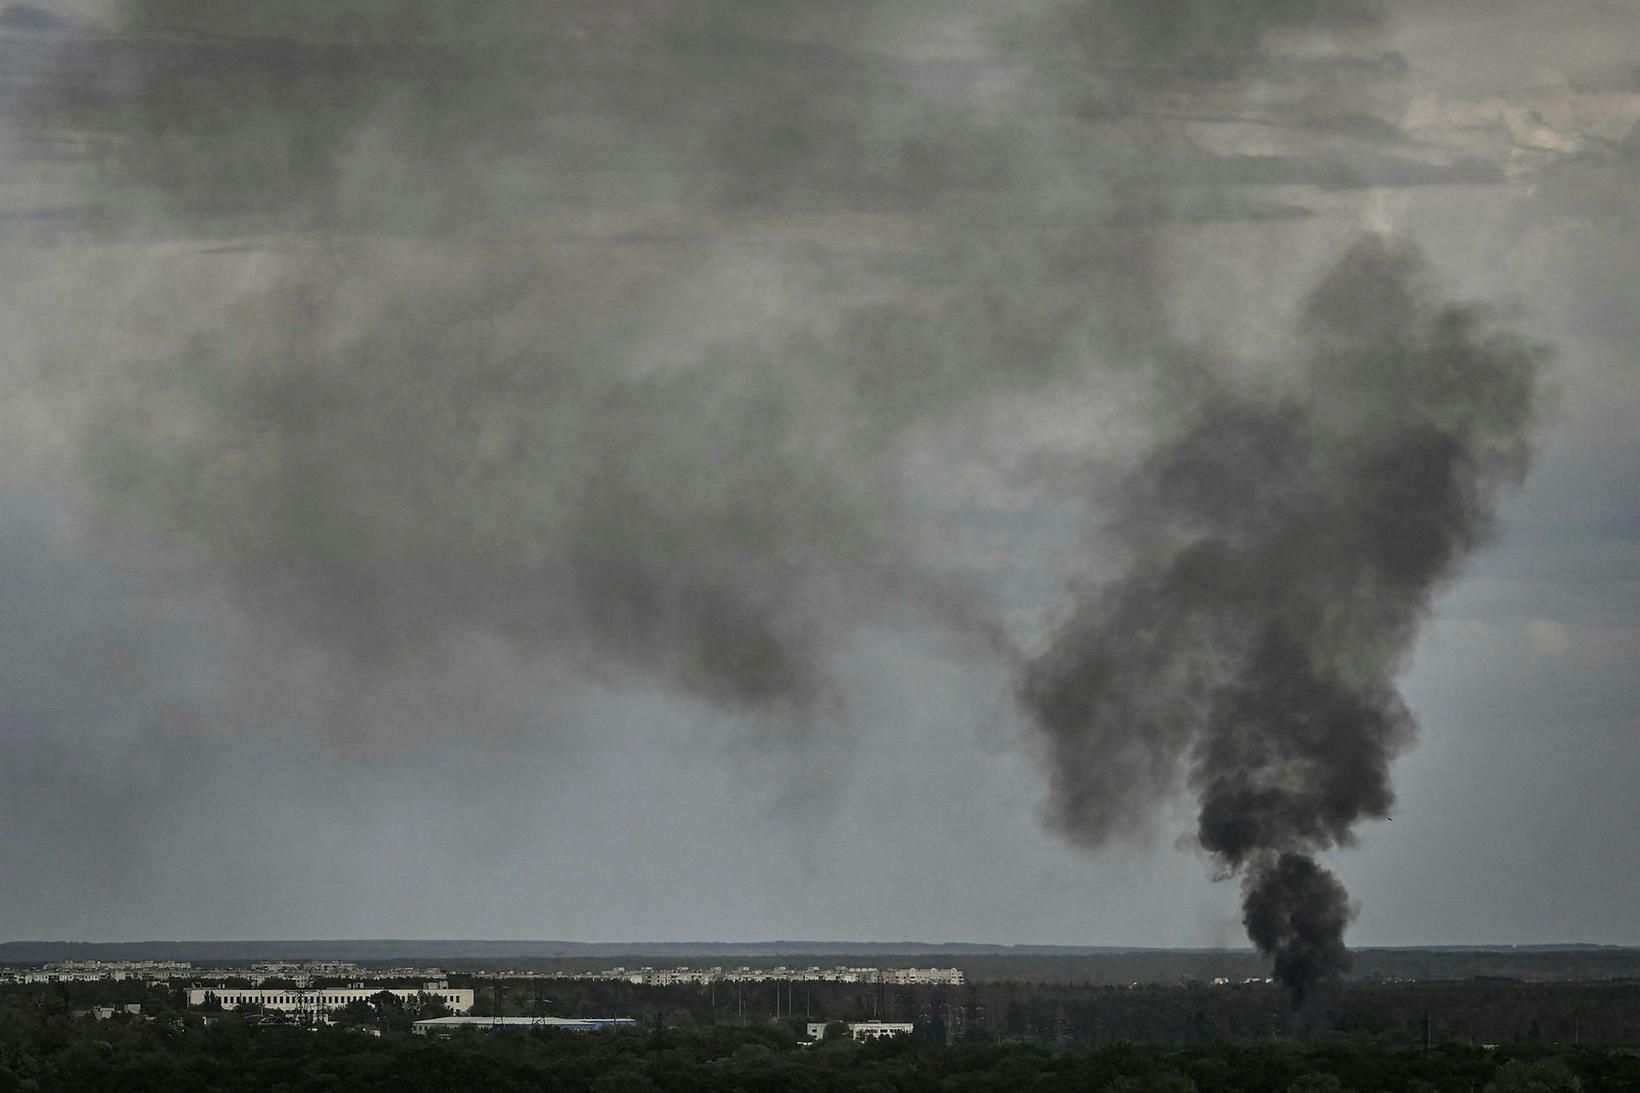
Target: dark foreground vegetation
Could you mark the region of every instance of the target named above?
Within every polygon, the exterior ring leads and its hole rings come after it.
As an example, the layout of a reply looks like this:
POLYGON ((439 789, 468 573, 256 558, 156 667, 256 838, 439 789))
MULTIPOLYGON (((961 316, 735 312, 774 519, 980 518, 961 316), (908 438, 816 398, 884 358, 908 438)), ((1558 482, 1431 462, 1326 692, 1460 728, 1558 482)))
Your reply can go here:
POLYGON ((774 1025, 589 1034, 467 1031, 444 1040, 391 1032, 377 1039, 344 1029, 257 1028, 241 1022, 177 1029, 155 1021, 28 1018, 8 1012, 0 1036, 0 1090, 175 1091, 456 1091, 742 1091, 748 1093, 847 1091, 1109 1091, 1113 1093, 1229 1093, 1233 1091, 1312 1093, 1461 1090, 1513 1093, 1517 1091, 1629 1091, 1640 1089, 1640 1053, 1585 1047, 1486 1049, 1445 1045, 1428 1053, 1388 1050, 1350 1043, 1221 1045, 1187 1049, 1115 1045, 1090 1052, 1059 1052, 1021 1043, 937 1045, 915 1037, 855 1045, 840 1041, 800 1047, 789 1030, 774 1025))
MULTIPOLYGON (((1285 990, 1269 983, 1122 987, 1056 982, 988 982, 959 987, 878 987, 872 984, 777 982, 656 987, 603 980, 460 980, 476 988, 476 1012, 542 1016, 631 1016, 647 1025, 692 1026, 763 1021, 771 1019, 910 1022, 941 1042, 1004 1040, 1029 1042, 1058 1050, 1091 1050, 1117 1043, 1193 1046, 1284 1038, 1292 1029, 1285 990)), ((1381 1047, 1407 1048, 1451 1042, 1466 1044, 1591 1043, 1640 1046, 1640 982, 1536 983, 1486 979, 1435 983, 1355 983, 1327 1004, 1326 1027, 1355 1041, 1381 1047)))
MULTIPOLYGON (((1169 999, 1184 1018, 1187 1039, 1172 1044, 1086 1043, 1063 1016, 1033 1034, 971 1026, 960 1034, 942 1020, 924 1021, 912 1037, 859 1044, 835 1037, 812 1047, 798 1042, 803 1018, 772 1020, 767 1014, 714 1021, 651 1022, 641 1030, 588 1035, 561 1032, 466 1030, 446 1039, 411 1035, 404 1014, 361 1006, 350 1027, 301 1028, 259 1025, 255 1013, 201 1015, 178 1008, 175 989, 106 983, 0 988, 0 1090, 278 1090, 283 1091, 420 1090, 709 1091, 760 1093, 1067 1090, 1121 1093, 1284 1093, 1392 1093, 1640 1090, 1640 1050, 1613 1044, 1553 1042, 1547 1035, 1488 1045, 1463 1039, 1408 1044, 1363 1028, 1333 1031, 1304 1043, 1268 1036, 1191 1039, 1191 1014, 1225 993, 1208 988, 1174 988, 1153 993, 1150 1007, 1169 999), (97 1020, 81 1004, 110 993, 136 993, 142 1010, 97 1020)), ((1062 1009, 1055 992, 1021 987, 1020 1013, 1062 1009)), ((1609 993, 1598 1000, 1631 1007, 1640 985, 1629 985, 1630 997, 1609 993)), ((1589 1024, 1600 1024, 1603 1014, 1587 1012, 1589 1024)))

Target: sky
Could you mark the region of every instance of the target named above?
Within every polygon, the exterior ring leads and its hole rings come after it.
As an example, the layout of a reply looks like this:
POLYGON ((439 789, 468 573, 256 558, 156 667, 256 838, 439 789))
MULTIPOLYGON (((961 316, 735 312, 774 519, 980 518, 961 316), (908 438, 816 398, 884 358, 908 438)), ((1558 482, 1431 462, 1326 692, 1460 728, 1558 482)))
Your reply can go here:
POLYGON ((0 14, 0 939, 293 938, 840 939, 1197 947, 1246 944, 1237 886, 1286 849, 1321 859, 1348 888, 1352 945, 1640 941, 1640 382, 1631 348, 1640 342, 1640 11, 1625 2, 978 0, 302 0, 249 6, 202 0, 41 0, 0 14), (1303 667, 1370 701, 1367 722, 1322 726, 1330 746, 1296 760, 1268 715, 1233 733, 1216 713, 1249 676, 1249 619, 1298 636, 1303 667), (1422 429, 1456 445, 1450 516, 1433 561, 1395 573, 1358 531, 1404 526, 1363 468, 1412 452, 1422 429), (1309 809, 1244 857, 1206 822, 1230 772, 1309 809), (1205 541, 1235 551, 1237 596, 1179 583, 1180 560, 1205 541), (1341 778, 1348 800, 1311 800, 1341 778))

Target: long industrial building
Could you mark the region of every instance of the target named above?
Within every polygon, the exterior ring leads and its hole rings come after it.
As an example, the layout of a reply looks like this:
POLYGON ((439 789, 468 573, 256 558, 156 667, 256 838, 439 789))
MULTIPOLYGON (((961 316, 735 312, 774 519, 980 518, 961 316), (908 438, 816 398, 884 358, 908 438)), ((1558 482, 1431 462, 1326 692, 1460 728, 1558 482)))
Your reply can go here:
MULTIPOLYGON (((915 1027, 912 1023, 886 1022, 877 1020, 862 1022, 847 1022, 846 1027, 850 1036, 856 1040, 869 1040, 904 1035, 908 1036, 914 1033, 915 1027)), ((828 1022, 809 1022, 806 1027, 808 1036, 811 1041, 818 1041, 824 1039, 828 1022)))
POLYGON ((441 983, 432 983, 421 988, 335 987, 307 989, 280 988, 190 987, 187 993, 189 1007, 205 1006, 213 999, 228 1009, 248 1005, 271 1011, 292 1012, 322 1012, 342 1008, 355 1001, 366 1001, 385 991, 403 1000, 412 1000, 423 994, 434 996, 455 1013, 470 1012, 474 1002, 474 991, 469 988, 451 988, 441 983))
POLYGON ((413 1023, 412 1030, 417 1035, 446 1035, 463 1028, 484 1029, 552 1029, 577 1032, 590 1032, 637 1027, 637 1021, 629 1018, 563 1018, 541 1017, 476 1017, 455 1016, 420 1020, 413 1023))

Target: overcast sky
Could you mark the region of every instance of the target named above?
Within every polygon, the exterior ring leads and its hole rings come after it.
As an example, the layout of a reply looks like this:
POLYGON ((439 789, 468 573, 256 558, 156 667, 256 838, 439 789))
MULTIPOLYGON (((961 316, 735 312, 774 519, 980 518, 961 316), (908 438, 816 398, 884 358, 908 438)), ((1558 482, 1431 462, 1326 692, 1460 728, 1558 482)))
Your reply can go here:
POLYGON ((1118 500, 1182 426, 1226 397, 1350 414, 1309 388, 1316 292, 1366 234, 1421 255, 1418 289, 1544 363, 1525 483, 1500 485, 1486 542, 1438 581, 1404 656, 1386 653, 1419 732, 1395 753, 1393 822, 1360 822, 1356 844, 1325 853, 1358 907, 1349 940, 1363 945, 1640 940, 1640 265, 1640 10, 1625 2, 993 0, 288 0, 41 0, 0 13, 0 939, 407 937, 730 940, 796 938, 1189 946, 1245 944, 1236 890, 1198 846, 1188 756, 1156 772, 1114 833, 1068 820, 1055 740, 1020 699, 1021 681, 1098 589, 1144 565, 1118 500))

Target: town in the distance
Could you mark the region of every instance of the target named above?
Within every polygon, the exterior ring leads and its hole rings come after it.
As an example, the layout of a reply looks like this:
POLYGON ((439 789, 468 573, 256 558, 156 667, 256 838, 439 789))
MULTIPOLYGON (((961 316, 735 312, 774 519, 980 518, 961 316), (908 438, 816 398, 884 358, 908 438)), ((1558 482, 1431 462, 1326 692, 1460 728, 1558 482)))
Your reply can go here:
MULTIPOLYGON (((207 1025, 229 1013, 262 1025, 335 1025, 351 1008, 355 1017, 375 1014, 383 1004, 400 1008, 410 1017, 409 1030, 419 1035, 448 1034, 458 1029, 532 1027, 586 1032, 637 1025, 630 1017, 558 1017, 543 1015, 472 1014, 484 980, 541 978, 538 972, 511 970, 468 973, 475 985, 453 986, 443 968, 410 966, 366 967, 345 960, 261 961, 242 966, 200 968, 186 960, 63 960, 35 966, 0 966, 0 984, 140 983, 149 990, 178 990, 185 1006, 207 1025)), ((878 986, 962 986, 965 974, 957 968, 795 967, 777 965, 770 967, 618 967, 593 971, 552 973, 551 978, 661 987, 778 983, 874 984, 878 986)), ((862 1039, 913 1033, 914 1023, 874 1019, 841 1023, 852 1037, 862 1039)), ((155 1019, 140 1002, 86 1006, 79 1015, 107 1020, 117 1015, 155 1019)), ((827 1034, 827 1021, 805 1023, 808 1038, 817 1042, 827 1034)), ((353 1022, 360 1030, 379 1036, 380 1026, 367 1020, 353 1022)))

